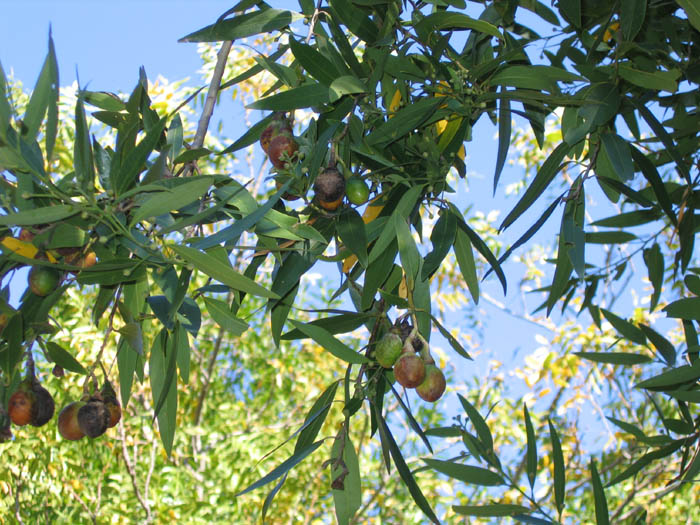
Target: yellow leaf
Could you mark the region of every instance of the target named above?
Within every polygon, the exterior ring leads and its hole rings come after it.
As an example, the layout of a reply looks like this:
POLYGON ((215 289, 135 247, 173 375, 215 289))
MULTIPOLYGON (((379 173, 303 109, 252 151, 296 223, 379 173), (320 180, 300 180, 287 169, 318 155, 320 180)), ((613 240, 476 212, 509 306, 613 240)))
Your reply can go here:
POLYGON ((392 114, 395 113, 399 107, 401 102, 402 97, 401 96, 400 90, 397 89, 394 94, 390 102, 389 106, 390 118, 394 115, 392 114))
POLYGON ((21 256, 28 258, 35 258, 36 254, 38 253, 38 249, 31 243, 22 241, 13 237, 8 236, 2 239, 2 245, 8 249, 21 256))

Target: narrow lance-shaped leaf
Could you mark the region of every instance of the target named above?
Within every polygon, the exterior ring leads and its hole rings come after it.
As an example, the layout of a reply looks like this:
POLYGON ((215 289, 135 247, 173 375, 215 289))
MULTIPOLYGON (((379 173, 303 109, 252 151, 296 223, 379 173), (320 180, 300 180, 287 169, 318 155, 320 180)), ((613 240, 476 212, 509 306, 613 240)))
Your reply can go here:
POLYGON ((534 486, 537 472, 537 444, 533 425, 526 405, 524 403, 523 407, 526 430, 527 443, 526 458, 526 469, 528 478, 531 488, 534 486))
MULTIPOLYGON (((504 166, 510 144, 511 132, 511 120, 510 103, 509 99, 504 97, 499 101, 498 128, 498 136, 499 140, 494 178, 493 189, 494 196, 496 191, 502 170, 504 166)), ((507 90, 505 87, 501 87, 501 93, 507 90)))
POLYGON ((252 295, 274 299, 279 299, 278 295, 263 287, 247 277, 235 271, 232 267, 209 255, 198 250, 184 246, 178 245, 170 245, 169 248, 199 270, 233 289, 242 291, 252 295))
POLYGON ((77 181, 83 189, 89 192, 94 191, 95 168, 92 148, 86 116, 82 97, 79 96, 76 101, 75 114, 75 131, 74 154, 74 167, 77 181))
POLYGON ((596 466, 595 461, 591 460, 590 466, 592 481, 594 498, 596 522, 597 525, 609 525, 609 520, 608 507, 603 487, 596 466))
POLYGON ((398 446, 385 421, 380 414, 378 424, 386 441, 393 460, 401 477, 409 491, 413 499, 426 516, 434 523, 438 524, 439 520, 430 506, 417 483, 405 461, 398 446))
POLYGON ((331 486, 337 520, 339 525, 349 525, 362 503, 361 479, 358 456, 348 434, 341 438, 336 438, 331 459, 331 486))
POLYGON ((572 147, 562 141, 555 149, 545 161, 535 177, 519 201, 503 221, 499 227, 499 231, 503 231, 509 226, 539 198, 554 179, 561 168, 562 162, 572 147))
POLYGON ((555 503, 559 514, 561 514, 565 500, 565 488, 566 478, 564 462, 560 439, 554 426, 550 420, 548 420, 549 429, 552 448, 552 459, 554 474, 554 480, 553 478, 555 503))
POLYGON ((297 452, 267 474, 249 486, 235 494, 234 496, 238 497, 267 484, 275 480, 284 475, 308 456, 321 446, 325 441, 320 440, 297 452))

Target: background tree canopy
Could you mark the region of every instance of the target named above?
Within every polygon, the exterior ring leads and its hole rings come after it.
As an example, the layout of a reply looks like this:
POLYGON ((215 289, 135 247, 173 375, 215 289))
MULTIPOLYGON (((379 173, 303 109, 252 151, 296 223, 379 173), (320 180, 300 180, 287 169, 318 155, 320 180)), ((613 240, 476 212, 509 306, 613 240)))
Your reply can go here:
POLYGON ((693 241, 700 226, 699 159, 700 10, 692 0, 562 0, 550 6, 536 0, 402 2, 398 1, 302 0, 293 11, 244 0, 181 40, 199 43, 207 83, 197 90, 164 81, 150 83, 143 68, 129 95, 61 86, 51 34, 46 59, 32 91, 0 69, 0 271, 2 278, 0 365, 1 490, 6 522, 323 523, 523 522, 670 523, 699 521, 695 480, 700 472, 699 366, 700 268, 693 241), (478 351, 484 300, 536 326, 540 347, 523 357, 488 359, 478 351), (490 186, 503 215, 484 213, 485 202, 468 191, 470 157, 479 155, 476 133, 487 120, 497 127, 497 149, 490 186), (245 106, 246 132, 232 140, 207 128, 226 96, 245 106), (103 434, 113 407, 121 407, 122 419, 102 437, 65 440, 69 418, 77 435, 103 434), (524 167, 516 181, 500 180, 509 157, 524 167), (404 387, 415 367, 430 371, 417 390, 404 387), (44 426, 50 406, 39 383, 54 397, 57 414, 44 426), (398 354, 384 360, 392 333, 398 354), (78 401, 75 422, 63 407, 78 401))

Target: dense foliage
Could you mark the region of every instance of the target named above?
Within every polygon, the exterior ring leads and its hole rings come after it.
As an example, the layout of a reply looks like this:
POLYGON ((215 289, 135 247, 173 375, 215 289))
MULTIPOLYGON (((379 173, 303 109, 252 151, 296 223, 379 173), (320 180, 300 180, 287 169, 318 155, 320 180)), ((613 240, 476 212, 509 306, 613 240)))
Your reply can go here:
POLYGON ((553 7, 531 0, 486 2, 300 1, 299 12, 273 8, 262 2, 241 1, 214 23, 183 38, 185 42, 220 42, 196 133, 185 93, 171 85, 174 101, 159 103, 144 71, 128 97, 77 88, 69 115, 61 98, 53 43, 30 98, 0 70, 1 265, 4 287, 0 357, 4 438, 10 438, 11 395, 38 380, 57 397, 56 413, 71 400, 103 405, 102 385, 114 381, 124 413, 115 442, 58 441, 53 425, 19 430, 2 448, 8 470, 4 489, 16 520, 130 519, 137 505, 146 520, 239 521, 254 494, 272 522, 323 519, 334 509, 338 522, 453 520, 459 515, 552 524, 583 515, 600 523, 695 517, 693 481, 700 470, 698 418, 700 279, 694 248, 698 202, 700 10, 691 0, 560 1, 553 7), (483 278, 507 287, 510 261, 518 256, 528 271, 520 284, 541 294, 541 304, 528 319, 551 330, 550 350, 534 354, 517 373, 533 388, 527 396, 509 390, 498 375, 477 379, 457 399, 464 414, 451 425, 398 384, 405 372, 378 364, 374 351, 391 330, 400 335, 405 355, 451 373, 430 338, 439 333, 462 359, 471 359, 464 337, 447 328, 441 301, 483 298, 483 278), (522 156, 530 174, 516 189, 517 201, 495 229, 470 212, 462 189, 473 129, 485 118, 499 126, 492 191, 498 192, 510 145, 526 145, 522 156), (217 97, 228 89, 266 115, 228 146, 205 136, 217 97), (584 398, 605 408, 613 444, 592 458, 569 413, 584 398), (265 187, 265 173, 229 175, 228 158, 260 141, 270 157, 273 183, 265 187), (533 238, 553 215, 562 215, 553 256, 537 258, 533 238), (641 265, 649 284, 645 309, 613 312, 617 300, 638 283, 641 265), (32 266, 31 286, 14 306, 8 302, 10 285, 25 266, 32 266), (340 278, 313 292, 309 284, 318 263, 333 263, 340 278), (518 224, 524 233, 503 250, 497 235, 518 224), (254 463, 278 444, 277 463, 264 468, 254 463), (79 380, 48 376, 51 367, 84 376, 79 380), (231 43, 264 33, 250 50, 231 43), (341 176, 340 201, 327 179, 341 176), (675 507, 653 505, 673 492, 675 507), (513 118, 530 126, 527 132, 512 129, 513 118), (591 194, 607 200, 606 206, 591 206, 591 194), (660 310, 674 322, 660 329, 660 310), (155 445, 154 419, 163 448, 155 445), (245 58, 231 66, 232 52, 245 58))

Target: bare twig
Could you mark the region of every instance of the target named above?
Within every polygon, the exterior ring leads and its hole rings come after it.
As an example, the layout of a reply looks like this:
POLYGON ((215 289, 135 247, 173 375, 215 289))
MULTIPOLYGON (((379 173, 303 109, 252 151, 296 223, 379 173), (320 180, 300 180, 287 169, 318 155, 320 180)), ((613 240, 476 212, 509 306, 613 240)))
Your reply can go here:
POLYGON ((123 419, 119 423, 119 430, 122 447, 122 454, 126 468, 131 480, 135 495, 139 503, 146 513, 146 518, 145 523, 151 523, 153 519, 150 506, 147 501, 143 496, 138 486, 136 474, 134 466, 129 455, 126 443, 126 438, 123 419))
POLYGON ((205 102, 204 108, 200 117, 196 134, 192 144, 192 148, 197 148, 202 147, 208 128, 210 119, 213 111, 227 59, 229 53, 232 45, 232 41, 224 41, 217 55, 217 60, 205 102))

